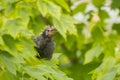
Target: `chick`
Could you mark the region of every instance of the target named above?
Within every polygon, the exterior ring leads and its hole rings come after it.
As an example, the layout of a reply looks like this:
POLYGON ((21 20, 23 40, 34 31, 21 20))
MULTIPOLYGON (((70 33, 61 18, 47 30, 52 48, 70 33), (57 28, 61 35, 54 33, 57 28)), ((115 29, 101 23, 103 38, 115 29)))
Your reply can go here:
POLYGON ((51 27, 49 27, 45 28, 45 29, 41 35, 34 39, 34 41, 36 44, 35 50, 36 49, 38 51, 39 55, 38 54, 37 58, 44 58, 51 59, 52 57, 53 52, 55 48, 55 43, 52 39, 52 36, 55 32, 55 28, 51 27))

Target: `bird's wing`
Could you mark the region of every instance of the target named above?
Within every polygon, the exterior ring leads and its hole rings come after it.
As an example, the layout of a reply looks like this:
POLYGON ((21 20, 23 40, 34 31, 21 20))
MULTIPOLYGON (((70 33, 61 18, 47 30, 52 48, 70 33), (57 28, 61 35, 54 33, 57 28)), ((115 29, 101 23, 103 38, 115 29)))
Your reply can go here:
POLYGON ((38 36, 34 41, 36 43, 36 47, 40 49, 42 49, 46 46, 46 42, 44 38, 42 36, 38 36))

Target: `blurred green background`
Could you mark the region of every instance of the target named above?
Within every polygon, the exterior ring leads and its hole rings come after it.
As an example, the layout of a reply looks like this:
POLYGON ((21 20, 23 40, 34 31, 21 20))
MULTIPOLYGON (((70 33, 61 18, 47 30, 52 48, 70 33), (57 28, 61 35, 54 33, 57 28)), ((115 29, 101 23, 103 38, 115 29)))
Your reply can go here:
POLYGON ((120 23, 120 0, 0 0, 0 80, 120 80, 120 23), (38 53, 34 49, 35 44, 33 40, 36 36, 40 35, 44 29, 48 25, 55 27, 57 31, 53 38, 56 43, 56 48, 53 55, 53 58, 50 60, 41 59, 39 60, 35 57, 38 53))

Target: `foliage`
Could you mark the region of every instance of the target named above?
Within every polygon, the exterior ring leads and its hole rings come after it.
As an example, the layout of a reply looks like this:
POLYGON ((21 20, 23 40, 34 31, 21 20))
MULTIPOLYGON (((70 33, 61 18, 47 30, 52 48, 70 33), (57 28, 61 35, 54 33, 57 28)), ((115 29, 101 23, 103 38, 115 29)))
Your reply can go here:
POLYGON ((120 23, 117 19, 119 18, 120 9, 119 0, 0 0, 0 80, 74 80, 119 80, 120 76, 120 27, 120 23), (50 60, 40 59, 40 60, 35 57, 37 53, 34 49, 35 43, 34 45, 33 39, 41 33, 46 25, 50 25, 55 27, 57 31, 53 37, 56 43, 56 49, 53 56, 53 59, 49 61, 50 60), (114 14, 117 12, 117 17, 110 14, 112 11, 116 11, 114 14), (91 6, 94 7, 95 8, 91 8, 91 6), (115 19, 115 21, 111 19, 115 19), (78 19, 81 18, 83 19, 78 19))

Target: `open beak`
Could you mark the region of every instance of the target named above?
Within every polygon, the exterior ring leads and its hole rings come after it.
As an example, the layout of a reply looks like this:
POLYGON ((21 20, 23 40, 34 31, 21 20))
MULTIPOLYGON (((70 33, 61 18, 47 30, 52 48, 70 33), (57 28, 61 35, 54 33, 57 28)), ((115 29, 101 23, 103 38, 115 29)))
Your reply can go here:
POLYGON ((55 28, 52 28, 49 33, 50 36, 51 34, 51 36, 56 32, 55 28))

